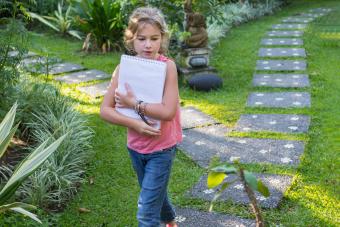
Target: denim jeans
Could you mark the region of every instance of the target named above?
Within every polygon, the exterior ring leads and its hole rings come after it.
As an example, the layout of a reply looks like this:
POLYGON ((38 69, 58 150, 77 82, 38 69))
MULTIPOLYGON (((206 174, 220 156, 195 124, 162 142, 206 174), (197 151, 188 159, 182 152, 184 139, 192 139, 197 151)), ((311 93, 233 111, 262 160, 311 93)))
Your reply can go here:
POLYGON ((167 187, 176 150, 176 146, 175 146, 149 154, 141 154, 128 148, 134 169, 137 175, 139 184, 141 189, 138 201, 138 212, 137 210, 138 227, 159 227, 161 222, 167 223, 175 219, 175 212, 168 198, 167 191, 167 187))

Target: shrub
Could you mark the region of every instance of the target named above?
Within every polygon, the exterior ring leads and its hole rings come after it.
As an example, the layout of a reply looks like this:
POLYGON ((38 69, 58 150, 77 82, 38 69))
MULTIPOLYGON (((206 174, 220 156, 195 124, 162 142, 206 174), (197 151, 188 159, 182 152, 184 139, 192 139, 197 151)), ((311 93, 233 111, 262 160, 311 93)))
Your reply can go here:
POLYGON ((80 28, 87 36, 84 42, 83 46, 83 50, 87 51, 91 49, 100 49, 104 53, 108 52, 114 47, 117 49, 121 49, 122 45, 121 39, 124 27, 123 16, 121 10, 121 5, 119 1, 105 0, 77 0, 75 6, 78 15, 76 18, 77 23, 80 28))
POLYGON ((45 25, 49 27, 58 32, 64 36, 67 34, 72 36, 78 39, 81 39, 79 32, 75 30, 71 30, 74 19, 71 15, 71 11, 72 9, 71 5, 69 5, 65 13, 63 11, 63 7, 62 3, 58 3, 58 7, 56 11, 54 11, 54 16, 40 16, 40 15, 30 11, 29 15, 33 18, 38 20, 45 25))
MULTIPOLYGON (((26 210, 27 208, 30 209, 35 208, 34 206, 20 202, 16 202, 7 204, 10 200, 13 195, 22 182, 31 174, 56 150, 66 136, 64 135, 57 139, 51 144, 46 148, 49 138, 41 143, 29 156, 24 159, 16 169, 13 174, 2 188, 0 192, 0 214, 9 211, 14 211, 28 216, 38 222, 41 223, 41 222, 36 215, 26 210)), ((4 156, 7 148, 18 126, 18 125, 12 128, 14 121, 17 104, 14 104, 10 111, 6 115, 2 122, 0 124, 0 159, 4 156)))
POLYGON ((92 131, 87 125, 86 119, 82 116, 72 107, 67 99, 59 95, 55 95, 46 99, 41 106, 37 106, 34 112, 32 121, 27 125, 32 136, 31 139, 39 143, 49 136, 57 137, 61 134, 69 132, 62 145, 58 148, 58 152, 51 156, 23 185, 20 189, 20 194, 24 199, 24 201, 47 208, 54 209, 61 209, 65 203, 75 194, 79 185, 83 181, 84 165, 88 157, 91 146, 90 142, 93 135, 92 131))
POLYGON ((277 0, 269 0, 264 3, 257 1, 250 3, 248 0, 243 3, 234 3, 219 5, 219 7, 216 7, 214 12, 212 11, 206 11, 207 23, 207 28, 209 39, 209 46, 211 47, 215 45, 225 34, 233 25, 238 25, 245 22, 273 12, 273 10, 277 8, 281 5, 281 1, 277 0))
POLYGON ((9 22, 8 23, 3 30, 0 30, 0 93, 0 106, 3 108, 9 107, 7 106, 5 98, 13 96, 13 89, 16 83, 18 82, 20 74, 18 68, 23 55, 27 52, 27 45, 28 41, 27 32, 22 22, 15 19, 9 19, 5 21, 9 22), (13 50, 18 51, 18 55, 11 57, 9 56, 9 52, 13 50))

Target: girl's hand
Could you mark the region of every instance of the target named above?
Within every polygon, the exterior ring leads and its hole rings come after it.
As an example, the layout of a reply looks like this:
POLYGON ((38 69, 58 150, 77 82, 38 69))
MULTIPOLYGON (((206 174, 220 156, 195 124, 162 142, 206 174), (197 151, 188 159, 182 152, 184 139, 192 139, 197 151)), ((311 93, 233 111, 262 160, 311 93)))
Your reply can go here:
MULTIPOLYGON (((161 135, 161 131, 158 129, 153 128, 153 127, 146 124, 145 122, 139 120, 136 122, 138 122, 134 128, 134 130, 138 132, 139 134, 151 136, 157 136, 161 135)), ((154 126, 155 122, 150 120, 149 123, 151 123, 152 126, 153 124, 154 126)))
POLYGON ((133 109, 136 104, 136 98, 129 84, 125 83, 126 93, 125 95, 121 94, 116 88, 115 93, 115 101, 116 107, 125 108, 131 108, 133 109))

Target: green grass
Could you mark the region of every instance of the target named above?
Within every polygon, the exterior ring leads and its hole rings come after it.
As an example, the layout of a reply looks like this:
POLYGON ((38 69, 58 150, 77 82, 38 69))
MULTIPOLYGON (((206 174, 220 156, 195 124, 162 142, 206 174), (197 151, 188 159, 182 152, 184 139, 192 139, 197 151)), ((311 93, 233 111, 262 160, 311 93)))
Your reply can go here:
MULTIPOLYGON (((275 210, 263 210, 265 219, 272 225, 280 223, 284 226, 340 226, 339 154, 340 148, 340 81, 339 77, 340 47, 339 40, 327 40, 322 38, 321 34, 324 30, 325 25, 340 21, 340 3, 336 1, 306 1, 298 1, 274 15, 233 28, 226 37, 214 48, 211 63, 218 71, 224 82, 223 88, 209 93, 197 92, 184 87, 180 89, 181 100, 184 106, 192 105, 209 114, 228 127, 233 127, 242 113, 289 113, 306 114, 312 117, 310 129, 306 135, 288 135, 277 133, 231 133, 232 136, 302 140, 307 144, 299 166, 295 168, 281 166, 253 164, 245 165, 250 171, 294 175, 292 187, 286 192, 282 204, 275 210), (251 84, 261 39, 272 24, 279 23, 282 18, 317 7, 333 7, 335 11, 311 24, 303 37, 307 53, 308 71, 311 82, 311 88, 293 89, 253 88, 251 84), (312 108, 292 109, 246 108, 246 100, 250 92, 257 91, 310 91, 312 98, 312 108)), ((77 195, 70 203, 63 213, 53 217, 58 226, 136 226, 135 216, 137 207, 136 203, 139 191, 126 149, 126 134, 124 128, 110 125, 99 118, 99 107, 101 100, 93 100, 75 90, 78 85, 63 85, 57 84, 64 93, 80 103, 78 110, 88 116, 96 134, 93 143, 95 151, 87 167, 87 178, 95 180, 93 184, 86 182, 81 186, 77 195), (82 207, 90 209, 90 213, 81 213, 77 210, 82 207)), ((79 52, 82 43, 63 39, 50 35, 39 35, 32 33, 33 45, 32 50, 39 51, 44 48, 54 55, 68 61, 82 64, 89 68, 94 68, 111 73, 119 60, 119 54, 99 55, 85 55, 79 52)), ((196 199, 189 199, 184 195, 198 180, 205 171, 198 166, 182 153, 178 151, 170 184, 170 192, 174 205, 195 208, 207 211, 209 206, 207 202, 196 199)), ((248 206, 235 205, 230 202, 219 202, 213 207, 216 211, 248 218, 254 218, 248 206)), ((46 220, 52 216, 45 215, 46 220)))

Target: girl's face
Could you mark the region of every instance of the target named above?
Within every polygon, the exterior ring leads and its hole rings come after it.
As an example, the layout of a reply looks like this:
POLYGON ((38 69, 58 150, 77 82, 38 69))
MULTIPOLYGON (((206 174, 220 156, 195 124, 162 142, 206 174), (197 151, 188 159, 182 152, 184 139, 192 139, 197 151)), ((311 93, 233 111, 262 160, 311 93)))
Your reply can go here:
POLYGON ((157 26, 147 23, 143 24, 142 24, 140 29, 138 30, 137 35, 133 42, 134 49, 137 54, 137 56, 144 58, 152 59, 156 59, 158 57, 158 53, 160 49, 161 45, 162 38, 160 30, 157 26))

